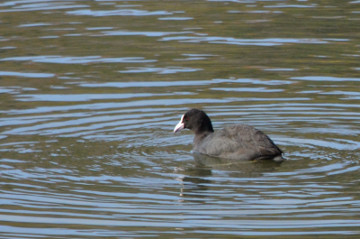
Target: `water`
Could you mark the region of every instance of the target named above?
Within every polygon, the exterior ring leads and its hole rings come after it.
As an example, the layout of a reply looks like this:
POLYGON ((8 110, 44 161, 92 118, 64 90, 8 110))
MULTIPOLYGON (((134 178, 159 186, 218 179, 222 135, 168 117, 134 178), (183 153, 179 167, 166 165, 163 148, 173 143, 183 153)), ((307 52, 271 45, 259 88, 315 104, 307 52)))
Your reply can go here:
POLYGON ((141 237, 182 238, 290 238, 358 238, 360 233, 359 157, 360 151, 359 30, 359 1, 239 1, 48 1, 36 0, 16 1, 10 0, 0 2, 0 175, 1 179, 0 238, 132 238, 141 237), (184 112, 191 107, 202 108, 211 116, 215 129, 238 122, 252 125, 266 132, 283 150, 288 160, 280 165, 270 163, 234 162, 194 156, 191 152, 193 135, 187 131, 174 135, 172 130, 184 112))

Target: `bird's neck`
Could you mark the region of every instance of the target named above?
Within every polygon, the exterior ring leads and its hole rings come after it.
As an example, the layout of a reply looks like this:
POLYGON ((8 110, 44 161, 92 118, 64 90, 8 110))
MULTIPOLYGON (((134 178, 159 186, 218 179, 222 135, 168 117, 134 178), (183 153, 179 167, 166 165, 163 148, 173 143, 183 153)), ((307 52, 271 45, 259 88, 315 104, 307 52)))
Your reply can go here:
POLYGON ((199 125, 201 126, 194 130, 195 132, 195 134, 206 134, 213 133, 214 131, 213 126, 212 128, 212 124, 209 118, 207 118, 199 125))
POLYGON ((196 145, 196 143, 201 141, 208 136, 210 135, 215 131, 203 131, 201 132, 195 132, 194 142, 196 145))

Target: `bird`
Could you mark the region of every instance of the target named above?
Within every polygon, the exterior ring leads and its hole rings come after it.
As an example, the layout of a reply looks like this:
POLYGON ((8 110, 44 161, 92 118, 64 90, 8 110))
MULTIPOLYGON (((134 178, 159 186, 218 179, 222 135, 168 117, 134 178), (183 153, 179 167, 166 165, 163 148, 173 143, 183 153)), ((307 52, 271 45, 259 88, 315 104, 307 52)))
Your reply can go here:
POLYGON ((193 152, 215 157, 233 160, 255 161, 262 160, 272 160, 276 162, 281 162, 285 160, 282 156, 283 152, 265 133, 251 126, 243 124, 238 124, 225 127, 225 128, 214 131, 210 118, 204 111, 193 108, 182 115, 180 120, 173 130, 175 134, 183 129, 191 129, 195 134, 193 142, 193 152))

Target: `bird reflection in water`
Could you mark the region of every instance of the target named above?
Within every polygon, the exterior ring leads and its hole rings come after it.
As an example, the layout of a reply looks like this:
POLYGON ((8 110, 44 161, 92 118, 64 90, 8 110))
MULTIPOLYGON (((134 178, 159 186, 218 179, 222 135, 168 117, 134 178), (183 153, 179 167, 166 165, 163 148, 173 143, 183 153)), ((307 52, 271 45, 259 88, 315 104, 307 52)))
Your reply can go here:
POLYGON ((195 163, 192 167, 182 168, 177 168, 175 173, 182 173, 176 178, 181 184, 179 196, 183 198, 179 201, 190 200, 198 201, 202 198, 208 197, 212 192, 208 192, 212 187, 212 185, 218 185, 217 181, 217 176, 214 176, 213 171, 218 171, 231 177, 242 178, 254 178, 263 176, 266 173, 274 172, 281 167, 281 163, 267 160, 247 161, 243 161, 219 158, 198 153, 194 153, 193 155, 195 163))

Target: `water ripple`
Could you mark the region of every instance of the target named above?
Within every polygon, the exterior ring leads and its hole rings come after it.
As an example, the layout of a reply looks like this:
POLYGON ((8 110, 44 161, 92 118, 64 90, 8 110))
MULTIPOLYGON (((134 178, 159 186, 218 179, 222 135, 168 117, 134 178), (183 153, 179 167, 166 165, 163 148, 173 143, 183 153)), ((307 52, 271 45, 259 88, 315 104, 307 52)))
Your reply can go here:
POLYGON ((99 63, 147 63, 156 62, 157 60, 150 59, 146 59, 142 57, 128 57, 110 58, 106 58, 99 56, 86 56, 82 57, 68 56, 50 55, 45 56, 22 56, 14 57, 0 58, 0 61, 28 61, 40 63, 45 63, 68 64, 76 64, 99 63))
POLYGON ((317 81, 334 82, 355 82, 360 81, 360 78, 354 78, 344 77, 340 77, 322 76, 304 76, 300 77, 292 77, 291 79, 297 80, 312 81, 317 81))
POLYGON ((114 16, 153 16, 172 15, 172 13, 167 11, 150 11, 144 10, 130 9, 126 9, 106 10, 97 10, 85 9, 81 9, 79 10, 67 11, 68 16, 69 15, 81 15, 97 17, 114 16))
POLYGON ((162 37, 170 35, 177 35, 182 34, 193 33, 189 31, 177 32, 169 32, 151 31, 138 31, 120 30, 115 30, 113 31, 103 31, 102 33, 106 36, 137 36, 156 37, 162 37))
POLYGON ((7 1, 4 3, 0 4, 0 7, 12 7, 8 9, 0 9, 0 12, 16 12, 33 11, 37 11, 56 10, 68 9, 81 8, 88 7, 88 5, 80 4, 77 5, 72 2, 67 2, 61 1, 63 2, 55 1, 49 1, 37 0, 23 1, 19 0, 21 1, 7 1))
POLYGON ((131 68, 128 70, 118 71, 121 73, 148 73, 167 74, 174 74, 184 72, 194 72, 203 70, 198 68, 180 67, 175 67, 174 66, 170 67, 159 68, 153 67, 143 67, 131 68))
MULTIPOLYGON (((118 94, 65 94, 67 95, 61 94, 23 94, 17 97, 19 101, 32 101, 30 102, 39 101, 47 101, 66 102, 68 101, 73 102, 90 101, 95 100, 124 99, 128 99, 140 97, 147 97, 166 96, 171 94, 164 94, 142 93, 134 93, 122 94, 116 93, 118 94)), ((171 95, 176 95, 176 93, 172 93, 171 95)))
MULTIPOLYGON (((126 82, 114 82, 92 83, 74 82, 74 84, 78 84, 83 87, 92 87, 96 88, 100 87, 111 88, 115 87, 118 88, 146 87, 162 87, 185 86, 206 86, 218 84, 229 83, 241 83, 248 84, 246 83, 257 85, 265 85, 269 86, 274 85, 274 86, 279 85, 293 84, 293 81, 279 80, 264 80, 241 78, 236 79, 220 79, 202 80, 180 81, 148 81, 126 82)), ((162 69, 166 70, 166 68, 159 68, 162 69)))
POLYGON ((8 0, 0 3, 1 21, 0 122, 0 226, 0 238, 91 238, 95 237, 134 238, 186 238, 265 237, 331 238, 346 237, 357 238, 360 234, 359 160, 360 144, 358 123, 360 119, 358 50, 359 42, 353 30, 358 22, 353 10, 356 0, 349 5, 334 1, 327 3, 311 1, 243 0, 183 1, 179 4, 172 1, 125 2, 114 0, 83 1, 33 0, 8 0), (173 128, 187 109, 196 107, 205 110, 211 118, 215 130, 236 123, 252 125, 268 134, 283 151, 286 161, 279 165, 269 162, 236 162, 192 153, 193 135, 188 129, 174 135, 173 128))
POLYGON ((13 76, 17 77, 34 78, 48 78, 56 76, 54 75, 56 74, 48 73, 34 73, 16 72, 4 71, 0 71, 0 76, 13 76))
POLYGON ((323 39, 305 38, 301 39, 297 38, 292 39, 290 38, 277 38, 255 39, 240 39, 229 37, 207 36, 171 36, 169 37, 162 37, 160 41, 176 41, 188 43, 199 43, 204 42, 216 44, 244 45, 253 46, 278 46, 286 44, 326 44, 335 41, 335 42, 342 41, 348 41, 348 39, 323 39))

